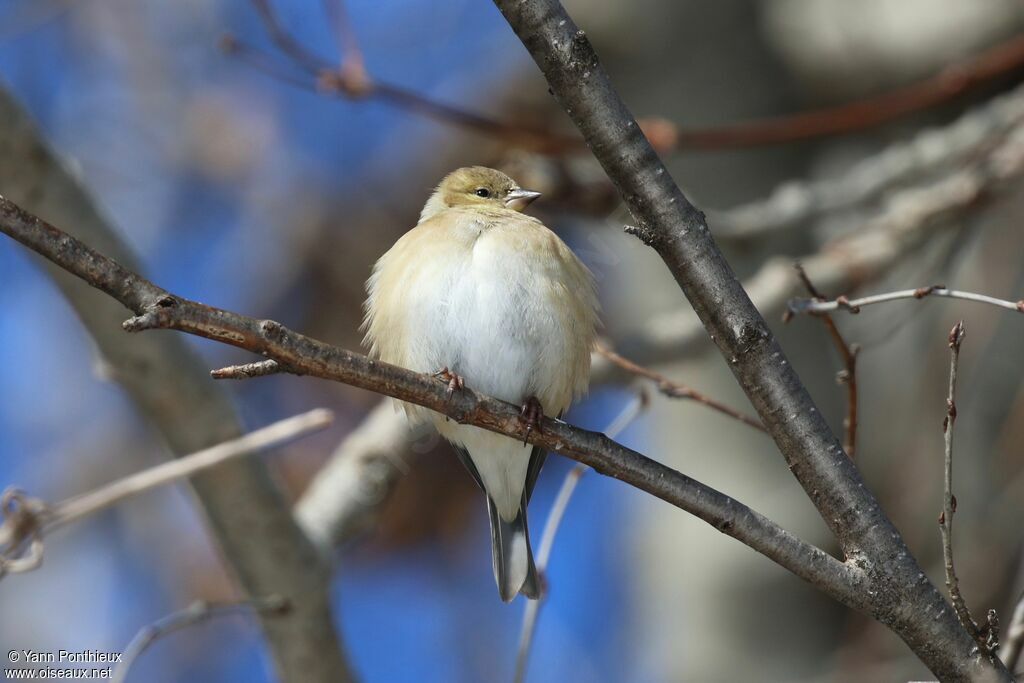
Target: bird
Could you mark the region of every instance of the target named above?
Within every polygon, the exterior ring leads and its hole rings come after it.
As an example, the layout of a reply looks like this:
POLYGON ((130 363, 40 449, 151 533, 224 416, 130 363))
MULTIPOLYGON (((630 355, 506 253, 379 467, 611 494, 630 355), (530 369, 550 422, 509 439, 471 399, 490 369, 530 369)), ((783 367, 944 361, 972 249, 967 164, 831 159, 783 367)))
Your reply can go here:
POLYGON ((447 384, 448 394, 466 387, 522 407, 523 439, 518 439, 448 420, 444 415, 410 404, 402 405, 412 421, 429 421, 455 447, 456 453, 486 496, 491 533, 493 572, 502 601, 508 603, 519 594, 538 600, 542 590, 529 540, 527 505, 547 454, 525 442, 543 414, 559 417, 587 391, 591 352, 597 332, 599 309, 594 276, 572 250, 539 220, 521 212, 541 194, 521 187, 507 174, 481 165, 457 169, 444 177, 424 205, 417 224, 400 238, 375 264, 368 280, 363 329, 371 357, 418 372, 432 374, 447 384))

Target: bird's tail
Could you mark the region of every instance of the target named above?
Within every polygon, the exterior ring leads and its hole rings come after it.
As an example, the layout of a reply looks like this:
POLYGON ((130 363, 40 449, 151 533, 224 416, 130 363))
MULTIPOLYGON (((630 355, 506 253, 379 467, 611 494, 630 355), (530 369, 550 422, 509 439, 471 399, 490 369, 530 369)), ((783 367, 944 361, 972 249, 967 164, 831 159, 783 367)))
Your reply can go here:
POLYGON ((540 595, 540 584, 531 549, 526 514, 526 494, 514 520, 510 522, 502 519, 491 496, 487 496, 488 508, 492 539, 492 557, 494 573, 501 599, 508 604, 519 592, 529 599, 538 599, 540 595))

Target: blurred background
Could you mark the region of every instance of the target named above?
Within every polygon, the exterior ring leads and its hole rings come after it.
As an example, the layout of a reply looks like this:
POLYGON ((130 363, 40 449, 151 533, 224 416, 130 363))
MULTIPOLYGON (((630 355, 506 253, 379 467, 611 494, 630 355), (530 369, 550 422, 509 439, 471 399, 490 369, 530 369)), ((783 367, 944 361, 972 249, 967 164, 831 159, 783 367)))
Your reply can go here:
MULTIPOLYGON (((330 343, 358 349, 363 285, 373 263, 415 220, 431 189, 448 170, 471 163, 497 166, 546 196, 531 209, 575 248, 598 275, 609 345, 744 412, 752 412, 655 253, 621 231, 630 218, 585 150, 550 148, 540 137, 573 134, 532 62, 491 3, 477 0, 348 0, 342 29, 328 2, 277 2, 276 25, 331 65, 363 59, 368 78, 515 128, 495 130, 378 93, 356 98, 316 82, 272 37, 256 3, 242 0, 0 0, 0 88, 12 111, 22 111, 156 283, 182 296, 281 323, 330 343)), ((1024 295, 1019 167, 1010 151, 1021 142, 1024 5, 1016 0, 696 0, 570 1, 566 7, 589 36, 632 111, 644 119, 679 184, 708 215, 732 263, 838 434, 843 431, 847 389, 835 381, 844 364, 819 320, 803 317, 781 323, 786 298, 804 295, 790 265, 799 259, 829 296, 943 284, 1016 301, 1024 295), (729 125, 779 117, 787 139, 757 128, 746 138, 729 125), (785 117, 832 106, 827 134, 811 135, 819 121, 785 117)), ((582 479, 553 548, 544 603, 527 681, 878 681, 928 678, 928 673, 890 631, 830 601, 753 551, 672 507, 591 473, 582 479)), ((995 607, 1007 621, 1023 585, 1021 532, 1024 506, 1022 317, 993 308, 945 299, 897 302, 835 317, 847 340, 860 344, 858 464, 934 582, 943 582, 939 531, 948 329, 963 317, 969 330, 962 357, 957 455, 957 560, 962 589, 977 617, 995 607)), ((354 670, 365 681, 510 681, 524 604, 501 605, 492 582, 484 502, 446 444, 418 432, 398 438, 393 460, 357 529, 331 535, 333 612, 354 670)), ((28 250, 0 239, 0 482, 53 502, 169 458, 163 441, 106 369, 75 313, 28 250)), ((48 538, 43 568, 0 581, 0 645, 21 649, 122 650, 138 629, 198 599, 223 600, 238 594, 190 491, 177 485, 135 499, 48 538)), ((650 407, 619 440, 753 506, 809 541, 834 551, 829 534, 768 437, 726 416, 654 393, 650 407)), ((227 386, 244 424, 251 429, 318 405, 337 412, 333 428, 268 456, 267 465, 293 503, 380 401, 370 393, 309 378, 277 376, 227 386)), ((273 681, 256 621, 234 615, 200 624, 160 641, 135 665, 134 681, 273 681)), ((636 396, 637 382, 603 367, 589 397, 567 419, 601 430, 636 396)), ((530 508, 535 544, 570 461, 551 456, 530 508)), ((208 368, 252 360, 236 349, 189 338, 208 368)), ((6 152, 0 155, 0 195, 18 183, 26 161, 6 152)))

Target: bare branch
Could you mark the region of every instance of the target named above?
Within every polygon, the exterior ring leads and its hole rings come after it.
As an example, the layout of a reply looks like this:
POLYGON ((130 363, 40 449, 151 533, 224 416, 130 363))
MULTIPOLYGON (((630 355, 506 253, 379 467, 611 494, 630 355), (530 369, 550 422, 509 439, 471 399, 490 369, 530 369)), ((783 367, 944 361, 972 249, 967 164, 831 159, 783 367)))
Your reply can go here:
POLYGON ((121 661, 115 669, 111 678, 111 683, 124 683, 131 668, 144 651, 160 639, 173 633, 205 621, 215 618, 253 611, 273 616, 286 613, 289 608, 288 601, 280 596, 271 596, 266 598, 256 598, 227 602, 216 602, 196 601, 184 609, 164 617, 140 630, 126 647, 123 652, 121 661))
POLYGON ((595 352, 607 359, 613 364, 634 375, 648 379, 655 383, 660 393, 671 398, 686 399, 691 400, 763 432, 767 431, 759 421, 744 414, 688 386, 672 381, 655 371, 640 365, 616 353, 603 344, 599 343, 595 347, 595 352))
POLYGON ((324 10, 335 26, 337 42, 341 56, 339 68, 343 69, 347 68, 357 70, 363 73, 365 78, 365 59, 359 44, 357 34, 352 26, 345 2, 345 0, 323 0, 324 10))
POLYGON ((943 507, 939 519, 945 568, 946 583, 955 612, 962 625, 985 652, 990 650, 982 631, 972 617, 959 587, 959 581, 954 568, 952 537, 952 524, 958 501, 952 491, 953 451, 954 428, 957 416, 957 409, 955 398, 960 349, 962 341, 966 333, 962 319, 950 331, 948 339, 951 355, 947 403, 947 414, 943 422, 944 442, 944 488, 943 507))
MULTIPOLYGON (((546 575, 546 571, 555 538, 570 501, 579 481, 588 469, 585 465, 576 464, 567 474, 553 504, 543 531, 536 559, 536 566, 542 580, 543 592, 540 599, 526 602, 517 653, 514 682, 522 683, 525 679, 527 665, 541 606, 547 597, 549 583, 546 575)), ((647 406, 647 398, 643 393, 633 398, 605 430, 609 438, 614 439, 632 423, 643 411, 647 406)))
MULTIPOLYGON (((419 425, 411 429, 405 417, 395 411, 389 400, 384 400, 369 413, 338 446, 326 465, 320 469, 294 509, 298 519, 308 536, 327 554, 368 527, 391 491, 432 438, 433 433, 419 425)), ((696 398, 697 394, 713 408, 763 431, 759 422, 687 387, 671 381, 642 366, 640 375, 655 381, 662 392, 671 397, 696 398)), ((276 361, 262 361, 215 370, 211 374, 216 378, 244 379, 286 372, 276 361)), ((593 354, 594 382, 616 379, 605 367, 611 365, 629 373, 637 365, 600 345, 593 354)))
POLYGON ((841 447, 763 319, 750 300, 711 235, 703 214, 689 203, 637 125, 601 65, 593 47, 557 0, 494 0, 497 6, 543 73, 556 100, 575 123, 632 214, 638 227, 629 231, 658 252, 715 343, 781 451, 789 467, 852 562, 868 570, 867 600, 872 603, 872 614, 899 635, 940 679, 966 680, 984 673, 1009 681, 1009 673, 978 654, 973 641, 953 616, 944 616, 942 594, 924 576, 921 568, 841 447), (932 611, 936 618, 921 618, 932 611))
POLYGON ((1011 301, 974 293, 949 289, 942 285, 932 285, 913 289, 903 290, 853 299, 841 295, 833 300, 809 299, 792 299, 788 304, 788 310, 793 314, 819 314, 841 310, 856 314, 860 312, 863 307, 898 300, 918 300, 930 297, 952 298, 990 305, 1024 314, 1024 300, 1011 301))
MULTIPOLYGON (((322 552, 327 553, 369 527, 390 493, 411 464, 436 436, 419 426, 411 429, 406 419, 394 409, 390 400, 384 400, 368 413, 363 420, 337 447, 327 464, 320 469, 296 506, 295 511, 299 523, 322 552)), ((625 374, 635 366, 643 369, 640 375, 654 380, 662 392, 671 397, 696 398, 696 391, 667 379, 647 368, 643 368, 599 345, 592 355, 592 384, 621 379, 609 369, 618 368, 625 374), (623 362, 616 364, 613 358, 623 362)), ((277 362, 271 360, 219 369, 211 372, 214 378, 242 379, 286 372, 277 362)), ((699 393, 712 408, 763 431, 758 421, 699 393)))
MULTIPOLYGON (((152 329, 174 329, 249 350, 308 375, 338 381, 430 408, 459 422, 522 439, 522 427, 519 407, 482 395, 468 387, 449 396, 444 384, 429 375, 419 374, 300 335, 271 320, 262 321, 176 297, 63 232, 24 211, 6 199, 0 198, 0 230, 121 302, 137 315, 122 324, 130 332, 152 329)), ((527 436, 528 442, 569 457, 684 509, 766 556, 850 607, 865 609, 864 592, 858 588, 859 570, 796 538, 765 517, 725 495, 598 433, 583 430, 546 416, 527 436)))
POLYGON ((770 119, 723 126, 712 130, 680 132, 678 144, 681 149, 727 149, 757 147, 833 136, 868 129, 950 101, 983 84, 1019 69, 1024 62, 1024 36, 1015 36, 1007 41, 957 63, 951 64, 935 75, 918 82, 852 102, 770 119))
POLYGON ((143 470, 91 491, 52 505, 25 496, 11 487, 3 493, 4 522, 0 527, 0 576, 36 568, 42 562, 42 542, 44 536, 65 525, 101 511, 144 492, 184 479, 238 457, 278 447, 328 426, 333 420, 332 412, 324 409, 317 409, 281 421, 202 451, 143 470), (28 555, 21 554, 28 547, 28 555))
MULTIPOLYGON (((844 420, 844 450, 851 459, 856 459, 856 439, 858 427, 858 389, 856 368, 859 346, 855 344, 848 344, 838 328, 834 320, 827 314, 819 315, 842 358, 844 363, 844 369, 837 374, 837 382, 847 387, 847 414, 844 420)), ((795 267, 799 277, 808 291, 816 301, 825 298, 812 282, 803 267, 798 262, 795 267)))
MULTIPOLYGON (((947 67, 929 78, 873 96, 847 103, 793 114, 702 129, 681 129, 672 122, 660 117, 652 117, 638 122, 660 152, 688 150, 713 150, 759 147, 837 135, 874 127, 949 102, 980 86, 1017 69, 1024 61, 1024 38, 1017 37, 947 67)), ((489 118, 460 108, 438 103, 418 93, 377 81, 366 71, 364 59, 341 0, 324 0, 325 11, 335 27, 342 56, 338 67, 308 50, 285 29, 268 0, 252 0, 273 42, 282 53, 313 78, 320 90, 352 98, 376 97, 419 115, 498 137, 537 151, 560 154, 585 151, 585 145, 581 139, 511 122, 489 118)), ((296 80, 277 69, 267 68, 265 56, 253 61, 262 71, 294 84, 296 80)), ((226 46, 242 48, 243 56, 252 57, 256 50, 232 40, 226 46)))
POLYGON ((410 112, 446 124, 458 126, 504 140, 509 143, 543 153, 560 153, 582 149, 582 142, 578 137, 561 135, 542 127, 536 127, 517 122, 503 121, 440 102, 406 88, 376 79, 366 71, 362 54, 358 49, 342 8, 336 5, 336 0, 328 0, 328 10, 338 28, 343 57, 339 67, 310 51, 285 29, 269 0, 251 0, 258 12, 273 43, 306 78, 298 77, 280 68, 265 54, 231 36, 222 41, 222 46, 227 52, 241 57, 265 73, 293 85, 349 99, 376 99, 410 112))
POLYGON ((299 41, 286 31, 276 15, 270 0, 249 0, 259 14, 271 39, 280 50, 305 69, 314 72, 329 68, 329 62, 312 53, 299 41))

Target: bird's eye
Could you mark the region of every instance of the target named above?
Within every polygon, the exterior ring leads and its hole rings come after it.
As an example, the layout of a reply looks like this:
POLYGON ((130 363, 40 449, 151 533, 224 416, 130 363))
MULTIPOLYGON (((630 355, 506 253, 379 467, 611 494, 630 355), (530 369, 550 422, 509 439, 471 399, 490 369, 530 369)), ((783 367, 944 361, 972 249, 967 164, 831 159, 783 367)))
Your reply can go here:
POLYGON ((475 190, 475 194, 480 197, 485 198, 489 197, 491 194, 490 190, 482 187, 475 190))

